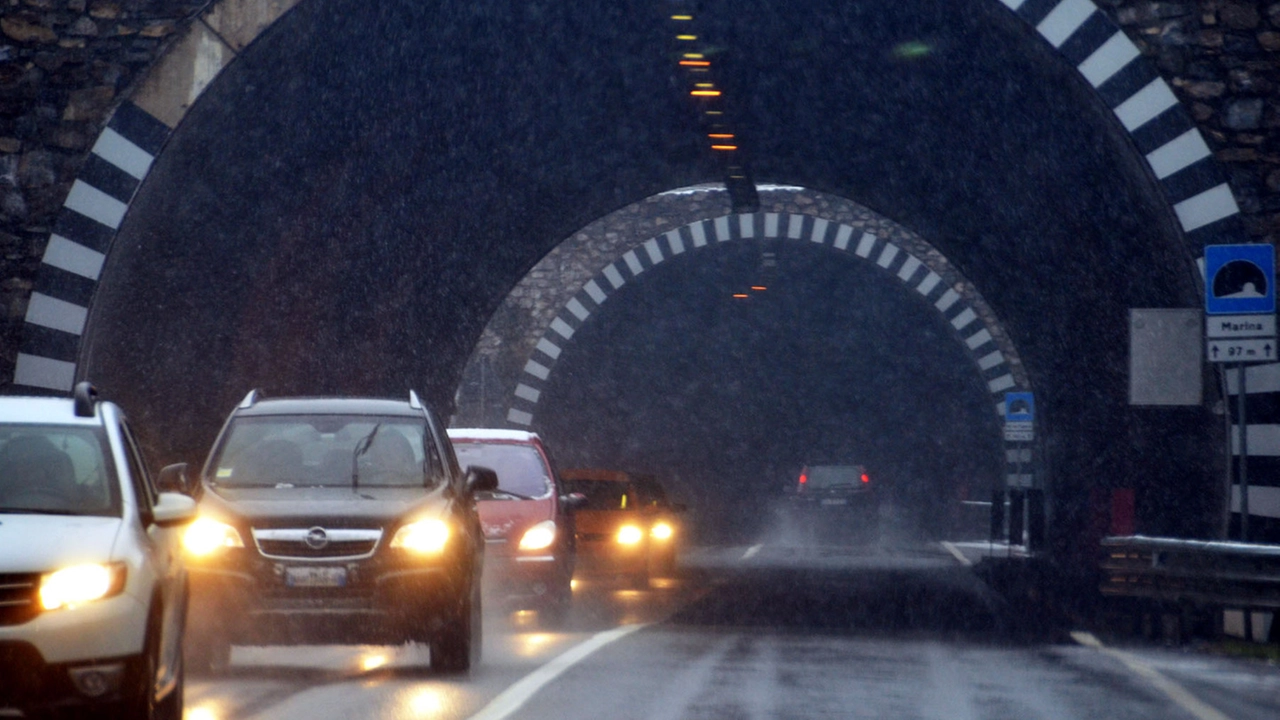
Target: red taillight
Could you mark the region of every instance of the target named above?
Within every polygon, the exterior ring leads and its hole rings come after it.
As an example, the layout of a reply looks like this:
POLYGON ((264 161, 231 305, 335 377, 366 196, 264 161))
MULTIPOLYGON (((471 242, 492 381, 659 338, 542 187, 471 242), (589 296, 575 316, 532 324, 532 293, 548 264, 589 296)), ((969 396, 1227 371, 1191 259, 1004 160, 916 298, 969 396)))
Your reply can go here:
POLYGON ((864 472, 861 476, 861 482, 865 484, 865 483, 869 483, 869 476, 865 473, 864 472))
POLYGON ((807 482, 807 476, 803 471, 799 477, 799 490, 802 492, 807 482))

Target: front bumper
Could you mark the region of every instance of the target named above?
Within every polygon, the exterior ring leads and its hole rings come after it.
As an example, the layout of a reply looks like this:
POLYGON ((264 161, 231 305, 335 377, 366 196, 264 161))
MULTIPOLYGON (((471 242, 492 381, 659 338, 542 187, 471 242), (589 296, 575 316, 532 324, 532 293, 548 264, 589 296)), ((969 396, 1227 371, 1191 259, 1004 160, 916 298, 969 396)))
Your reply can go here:
POLYGON ((48 663, 33 643, 19 640, 0 640, 0 714, 8 710, 18 710, 26 714, 34 711, 61 708, 90 707, 121 701, 125 678, 134 676, 141 664, 141 656, 97 658, 65 663, 48 663))
POLYGON ((488 595, 507 609, 535 609, 539 604, 560 599, 570 593, 569 583, 573 573, 572 565, 550 552, 511 552, 508 544, 504 541, 491 541, 487 543, 484 577, 484 586, 488 595))
POLYGON ((44 663, 62 664, 96 658, 140 655, 143 649, 148 607, 127 591, 116 596, 73 607, 41 612, 25 622, 0 626, 0 643, 27 643, 37 652, 44 663))
POLYGON ((428 567, 396 566, 374 563, 333 564, 344 568, 349 583, 341 587, 290 587, 285 580, 286 568, 300 565, 285 563, 256 563, 252 570, 194 566, 189 568, 192 596, 188 622, 190 632, 204 636, 216 633, 237 644, 385 643, 422 640, 454 616, 469 591, 469 578, 442 566, 428 567))
POLYGON ((575 574, 584 577, 596 577, 614 575, 636 575, 647 571, 649 547, 647 542, 642 542, 631 545, 624 545, 609 537, 599 540, 580 537, 578 541, 577 569, 575 574))

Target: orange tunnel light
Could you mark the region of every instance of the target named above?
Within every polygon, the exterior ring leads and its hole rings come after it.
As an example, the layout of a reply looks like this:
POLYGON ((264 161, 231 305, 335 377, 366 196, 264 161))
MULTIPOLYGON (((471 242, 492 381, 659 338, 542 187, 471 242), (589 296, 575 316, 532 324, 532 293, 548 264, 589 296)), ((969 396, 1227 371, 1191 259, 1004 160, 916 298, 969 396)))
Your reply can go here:
POLYGON ((735 136, 731 133, 711 133, 707 136, 712 139, 733 139, 735 136))
POLYGON ((712 144, 711 149, 719 151, 733 151, 738 149, 739 146, 733 145, 712 144))
POLYGON ((700 60, 682 60, 678 62, 681 66, 694 67, 706 67, 711 65, 710 61, 700 60))
POLYGON ((757 291, 766 291, 768 287, 760 285, 753 285, 750 290, 757 291))
POLYGON ((734 293, 731 297, 738 299, 744 299, 749 297, 748 294, 744 293, 734 293))
POLYGON ((722 93, 718 90, 695 90, 691 91, 691 96, 702 97, 719 97, 722 93))

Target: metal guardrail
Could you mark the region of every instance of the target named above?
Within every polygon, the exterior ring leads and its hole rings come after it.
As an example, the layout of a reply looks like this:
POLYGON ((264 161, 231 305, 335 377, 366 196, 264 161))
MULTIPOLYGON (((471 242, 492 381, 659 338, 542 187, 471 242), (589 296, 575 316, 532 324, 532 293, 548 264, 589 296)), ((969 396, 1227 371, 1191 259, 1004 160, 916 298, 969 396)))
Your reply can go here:
POLYGON ((1101 592, 1105 595, 1145 598, 1176 603, 1183 602, 1239 608, 1268 609, 1280 608, 1280 546, 1218 541, 1204 541, 1134 536, 1104 538, 1101 543, 1103 552, 1101 592))

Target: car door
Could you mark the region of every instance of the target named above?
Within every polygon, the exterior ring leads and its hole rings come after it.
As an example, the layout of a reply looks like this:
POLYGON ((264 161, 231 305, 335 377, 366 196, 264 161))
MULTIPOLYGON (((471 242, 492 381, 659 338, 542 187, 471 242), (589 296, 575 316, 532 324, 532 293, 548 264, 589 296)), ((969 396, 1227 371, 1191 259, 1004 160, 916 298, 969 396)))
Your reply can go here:
POLYGON ((126 459, 139 503, 149 564, 158 584, 162 606, 161 629, 160 686, 166 685, 174 677, 180 655, 187 608, 187 587, 185 566, 182 561, 180 542, 182 527, 162 527, 150 521, 152 509, 158 497, 158 491, 153 479, 148 471, 137 442, 127 423, 122 419, 120 429, 126 451, 126 459))

